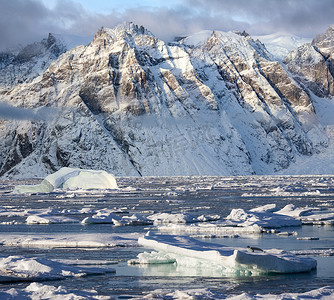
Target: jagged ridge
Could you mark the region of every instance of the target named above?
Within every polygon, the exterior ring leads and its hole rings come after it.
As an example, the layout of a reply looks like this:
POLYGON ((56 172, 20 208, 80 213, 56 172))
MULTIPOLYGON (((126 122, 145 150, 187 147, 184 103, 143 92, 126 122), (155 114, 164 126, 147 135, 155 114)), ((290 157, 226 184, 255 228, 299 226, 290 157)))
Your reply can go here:
POLYGON ((144 28, 127 22, 112 29, 100 29, 89 46, 81 46, 67 52, 50 64, 49 68, 33 81, 21 84, 4 94, 4 99, 12 104, 37 108, 44 105, 58 107, 57 114, 48 122, 28 122, 24 126, 13 121, 5 121, 0 124, 2 140, 0 161, 1 165, 0 174, 8 176, 22 176, 23 172, 29 169, 30 175, 43 175, 65 166, 105 169, 119 175, 230 175, 271 173, 286 167, 299 155, 311 155, 327 145, 327 137, 317 122, 312 102, 308 94, 292 79, 279 62, 275 61, 262 44, 253 40, 247 34, 217 32, 205 33, 205 38, 195 36, 167 45, 144 28))

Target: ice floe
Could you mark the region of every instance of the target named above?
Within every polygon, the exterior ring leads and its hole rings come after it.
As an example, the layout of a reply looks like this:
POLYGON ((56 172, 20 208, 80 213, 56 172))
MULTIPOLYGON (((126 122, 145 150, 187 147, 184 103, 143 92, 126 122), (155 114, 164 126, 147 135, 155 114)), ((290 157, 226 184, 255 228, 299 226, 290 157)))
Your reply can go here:
POLYGON ((12 288, 5 291, 0 291, 0 298, 3 299, 51 299, 58 300, 91 299, 100 299, 98 300, 111 299, 107 296, 98 295, 96 291, 92 290, 81 290, 69 291, 64 287, 60 286, 56 287, 49 285, 45 285, 37 282, 33 282, 24 289, 12 288))
POLYGON ((118 187, 114 176, 102 170, 97 171, 93 170, 87 170, 75 168, 62 167, 59 171, 47 176, 40 184, 36 185, 20 185, 16 186, 13 192, 18 194, 25 193, 49 193, 56 189, 60 188, 65 189, 117 189, 118 187))
POLYGON ((80 221, 79 220, 72 218, 64 216, 54 216, 46 214, 42 214, 38 215, 31 215, 26 218, 26 223, 29 224, 46 224, 65 223, 77 223, 80 221))
MULTIPOLYGON (((221 268, 222 273, 231 273, 245 276, 264 273, 292 273, 307 272, 316 268, 317 262, 313 258, 298 257, 290 253, 281 250, 271 249, 259 252, 255 251, 250 252, 249 249, 226 247, 219 244, 207 243, 188 237, 172 235, 161 235, 149 233, 138 239, 138 243, 142 246, 156 250, 168 254, 168 256, 175 259, 177 264, 189 264, 189 259, 193 265, 194 259, 198 263, 207 265, 208 263, 221 268)), ((147 263, 147 258, 145 255, 143 263, 147 263)), ((139 255, 137 263, 141 263, 139 255)))
POLYGON ((225 235, 244 234, 248 235, 251 234, 255 234, 257 235, 267 231, 261 227, 256 224, 248 226, 239 227, 233 226, 229 226, 224 222, 208 223, 184 224, 170 224, 158 227, 158 230, 162 232, 167 232, 177 234, 187 233, 188 234, 202 234, 221 235, 225 235))
POLYGON ((151 225, 153 224, 152 220, 150 220, 146 217, 142 215, 138 214, 134 214, 131 216, 124 216, 121 218, 118 217, 113 219, 113 222, 115 226, 129 226, 147 225, 151 225))
POLYGON ((0 234, 0 244, 4 246, 26 247, 37 248, 91 248, 114 247, 131 247, 138 246, 137 240, 142 234, 137 233, 119 234, 101 234, 64 234, 42 235, 14 234, 10 235, 0 234))
POLYGON ((216 215, 210 216, 206 216, 202 215, 197 217, 187 213, 158 213, 148 216, 148 219, 153 221, 155 225, 173 223, 171 224, 188 223, 203 222, 214 221, 220 219, 220 216, 216 215))
POLYGON ((242 209, 232 209, 231 213, 226 218, 231 225, 244 227, 245 226, 257 225, 264 228, 278 228, 292 226, 300 226, 302 223, 294 218, 289 216, 276 214, 274 213, 264 211, 264 212, 249 211, 242 209))
POLYGON ((254 294, 243 293, 239 295, 228 295, 224 293, 215 291, 208 289, 200 289, 176 290, 164 290, 162 289, 153 291, 140 298, 131 298, 135 300, 140 299, 177 299, 218 300, 282 300, 291 299, 326 300, 334 299, 334 286, 325 286, 317 289, 302 293, 284 293, 276 295, 274 294, 260 294, 252 295, 254 294))
POLYGON ((114 272, 114 269, 86 268, 81 268, 74 266, 72 266, 59 262, 41 258, 27 258, 20 256, 10 256, 6 257, 0 257, 0 282, 21 281, 51 280, 59 279, 63 279, 67 277, 80 277, 94 274, 104 274, 107 272, 114 272))

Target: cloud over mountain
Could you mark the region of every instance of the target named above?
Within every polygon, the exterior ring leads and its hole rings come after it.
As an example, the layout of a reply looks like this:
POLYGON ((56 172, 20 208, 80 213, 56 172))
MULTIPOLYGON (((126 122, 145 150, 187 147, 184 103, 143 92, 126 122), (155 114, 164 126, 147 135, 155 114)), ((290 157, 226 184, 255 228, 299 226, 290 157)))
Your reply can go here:
POLYGON ((155 35, 164 40, 169 40, 176 36, 193 33, 205 29, 213 29, 226 31, 231 30, 245 30, 253 34, 261 34, 279 31, 287 31, 299 35, 314 35, 325 30, 327 26, 333 22, 332 17, 334 13, 334 4, 333 0, 275 1, 257 0, 253 1, 241 0, 236 1, 232 0, 186 0, 174 1, 175 5, 166 7, 166 4, 157 5, 153 7, 145 4, 117 8, 116 7, 102 14, 88 10, 80 2, 72 0, 64 1, 60 0, 56 1, 54 6, 47 6, 39 0, 14 0, 10 1, 2 1, 0 15, 0 40, 2 49, 13 46, 39 40, 50 32, 72 34, 85 36, 93 35, 100 26, 113 27, 117 24, 124 21, 131 21, 152 29, 155 35))

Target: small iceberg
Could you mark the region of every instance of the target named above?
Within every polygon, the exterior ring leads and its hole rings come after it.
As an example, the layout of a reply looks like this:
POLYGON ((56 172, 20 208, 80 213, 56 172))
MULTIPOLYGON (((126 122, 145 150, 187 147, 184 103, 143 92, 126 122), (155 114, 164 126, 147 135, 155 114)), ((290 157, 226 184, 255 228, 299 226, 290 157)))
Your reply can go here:
POLYGON ((63 189, 69 189, 73 190, 80 189, 118 189, 117 183, 115 177, 105 171, 101 170, 87 170, 75 168, 62 167, 59 171, 47 176, 40 184, 36 185, 22 185, 16 186, 13 192, 17 194, 32 193, 49 193, 58 188, 63 189))
MULTIPOLYGON (((174 258, 176 263, 182 265, 188 264, 190 260, 197 261, 206 265, 210 264, 216 267, 221 267, 223 273, 233 273, 239 275, 256 275, 266 273, 291 273, 308 272, 316 268, 317 264, 315 259, 303 257, 298 257, 290 253, 281 250, 273 249, 261 251, 251 251, 246 248, 235 248, 223 246, 218 244, 203 242, 186 236, 170 235, 160 235, 150 233, 138 239, 138 245, 168 254, 168 257, 172 262, 174 258)), ((146 264, 150 261, 146 255, 138 256, 137 263, 141 263, 139 258, 144 258, 142 263, 146 264)), ((155 263, 157 261, 152 259, 155 263)))

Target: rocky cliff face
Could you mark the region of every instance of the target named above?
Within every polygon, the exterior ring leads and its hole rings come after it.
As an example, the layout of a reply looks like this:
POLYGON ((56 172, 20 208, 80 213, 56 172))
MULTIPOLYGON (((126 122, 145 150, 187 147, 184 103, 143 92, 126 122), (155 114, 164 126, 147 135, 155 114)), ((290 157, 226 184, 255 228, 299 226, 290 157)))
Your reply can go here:
POLYGON ((47 119, 21 122, 12 120, 1 121, 0 126, 0 175, 21 177, 43 176, 64 166, 103 169, 118 175, 231 175, 272 173, 287 167, 299 155, 311 155, 327 145, 327 136, 317 121, 310 96, 266 50, 263 45, 244 33, 203 32, 171 44, 166 44, 144 28, 127 22, 112 29, 102 29, 98 31, 90 45, 77 47, 63 54, 51 63, 48 68, 32 81, 27 80, 10 89, 0 91, 3 100, 13 105, 36 110, 46 105, 52 110, 47 119))
POLYGON ((306 44, 289 53, 289 55, 284 59, 284 63, 287 65, 288 69, 294 76, 296 80, 308 88, 318 97, 326 97, 334 95, 334 83, 333 79, 334 73, 334 27, 329 27, 324 34, 318 35, 310 44, 306 44))
POLYGON ((18 51, 10 52, 0 52, 0 88, 11 88, 18 84, 25 82, 30 81, 38 76, 46 70, 52 61, 56 60, 61 54, 67 51, 66 46, 58 39, 53 34, 49 34, 48 38, 42 40, 41 42, 30 44, 18 51))

